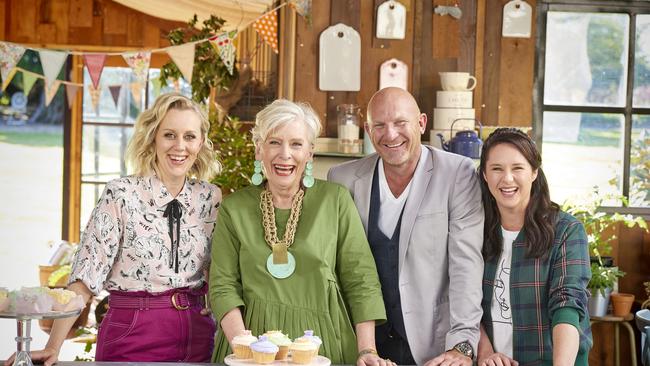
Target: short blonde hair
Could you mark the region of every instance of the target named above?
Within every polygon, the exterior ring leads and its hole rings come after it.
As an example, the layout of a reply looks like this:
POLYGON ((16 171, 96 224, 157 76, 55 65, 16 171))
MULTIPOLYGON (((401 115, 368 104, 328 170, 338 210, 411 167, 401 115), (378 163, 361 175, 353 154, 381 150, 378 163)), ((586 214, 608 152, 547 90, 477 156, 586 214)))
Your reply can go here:
POLYGON ((154 105, 140 114, 135 123, 134 133, 128 145, 126 152, 126 161, 135 176, 146 176, 157 172, 155 142, 155 137, 161 122, 170 110, 192 110, 197 114, 201 122, 201 132, 203 143, 196 160, 188 172, 188 176, 203 180, 208 180, 221 171, 221 165, 217 159, 211 142, 208 137, 210 123, 206 113, 202 107, 194 101, 179 93, 172 92, 161 95, 156 99, 154 105))
POLYGON ((278 99, 267 106, 261 111, 257 113, 256 117, 255 126, 252 131, 254 145, 258 147, 261 142, 265 141, 268 136, 272 131, 285 124, 295 121, 302 121, 308 128, 309 133, 308 142, 313 144, 321 131, 321 123, 316 113, 308 104, 299 102, 294 102, 284 99, 278 99))

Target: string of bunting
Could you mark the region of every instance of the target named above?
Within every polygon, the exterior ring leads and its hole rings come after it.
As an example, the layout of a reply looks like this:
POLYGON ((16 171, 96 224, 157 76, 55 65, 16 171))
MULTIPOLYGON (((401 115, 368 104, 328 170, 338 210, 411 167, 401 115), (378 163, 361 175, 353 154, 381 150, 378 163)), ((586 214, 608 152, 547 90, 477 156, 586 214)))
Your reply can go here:
MULTIPOLYGON (((194 65, 195 45, 207 41, 216 49, 231 75, 233 74, 236 49, 233 43, 238 31, 229 31, 208 38, 179 45, 161 48, 124 52, 84 52, 67 50, 55 51, 49 49, 25 47, 16 43, 0 41, 0 63, 1 91, 5 90, 17 72, 21 72, 23 76, 23 91, 27 95, 37 79, 44 79, 45 99, 48 106, 61 84, 65 85, 70 107, 77 93, 85 85, 57 79, 62 67, 67 59, 68 55, 81 55, 93 83, 87 85, 93 106, 96 110, 102 90, 100 82, 107 56, 122 56, 132 70, 136 80, 129 85, 135 101, 139 106, 142 91, 146 83, 152 53, 166 52, 182 73, 184 79, 191 83, 194 65), (42 65, 43 75, 26 70, 16 66, 28 49, 37 51, 42 65)), ((287 0, 249 23, 244 28, 252 24, 259 36, 278 54, 277 23, 277 10, 288 5, 311 23, 311 0, 287 0)), ((106 85, 117 106, 122 85, 106 85)), ((156 79, 151 81, 154 87, 154 93, 158 95, 161 87, 160 82, 156 79)))

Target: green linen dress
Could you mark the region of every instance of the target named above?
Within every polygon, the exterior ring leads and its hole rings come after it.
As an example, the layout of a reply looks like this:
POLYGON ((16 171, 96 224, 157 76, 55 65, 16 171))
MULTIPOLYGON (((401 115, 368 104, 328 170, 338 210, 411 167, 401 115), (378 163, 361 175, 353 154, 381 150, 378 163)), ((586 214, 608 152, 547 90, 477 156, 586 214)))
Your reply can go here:
MULTIPOLYGON (((261 187, 251 186, 230 195, 222 202, 213 237, 210 277, 210 297, 212 309, 218 324, 226 313, 237 307, 241 307, 245 326, 256 336, 270 330, 281 330, 292 338, 302 336, 305 329, 311 329, 324 341, 319 352, 336 364, 355 364, 357 357, 357 347, 353 324, 370 320, 382 323, 386 318, 378 275, 359 215, 348 191, 338 184, 317 180, 314 186, 306 190, 294 242, 289 251, 296 259, 295 273, 284 279, 275 279, 266 269, 267 258, 272 252, 264 238, 260 206, 261 187)), ((218 331, 212 361, 221 363, 231 350, 223 331, 218 331)), ((290 209, 275 209, 279 239, 283 236, 290 209)))

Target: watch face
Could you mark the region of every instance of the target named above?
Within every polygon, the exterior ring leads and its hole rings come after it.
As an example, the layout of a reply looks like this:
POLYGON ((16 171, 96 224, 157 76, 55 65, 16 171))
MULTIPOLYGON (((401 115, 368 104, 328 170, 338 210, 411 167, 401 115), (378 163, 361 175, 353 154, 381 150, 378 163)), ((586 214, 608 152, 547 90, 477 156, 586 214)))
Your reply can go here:
POLYGON ((463 342, 458 344, 453 348, 455 349, 459 352, 471 358, 473 358, 473 350, 470 344, 466 342, 463 342))

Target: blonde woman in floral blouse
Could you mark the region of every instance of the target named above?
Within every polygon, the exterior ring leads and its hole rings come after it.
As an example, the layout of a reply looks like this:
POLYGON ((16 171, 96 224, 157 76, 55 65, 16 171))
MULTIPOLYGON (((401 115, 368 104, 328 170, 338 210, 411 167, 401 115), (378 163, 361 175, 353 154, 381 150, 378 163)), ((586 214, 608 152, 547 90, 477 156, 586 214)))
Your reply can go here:
MULTIPOLYGON (((135 130, 127 151, 127 159, 135 175, 110 181, 106 186, 82 236, 79 250, 75 258, 68 288, 87 299, 103 290, 110 291, 109 310, 99 328, 96 352, 96 361, 165 361, 208 362, 212 351, 215 325, 203 302, 207 287, 206 271, 209 267, 211 236, 221 196, 220 189, 205 181, 221 169, 207 136, 209 123, 205 114, 197 104, 180 94, 172 93, 159 96, 152 108, 141 113, 135 125, 135 130)), ((55 364, 61 346, 75 319, 69 318, 55 321, 46 349, 32 352, 33 360, 43 360, 46 366, 55 364)))

